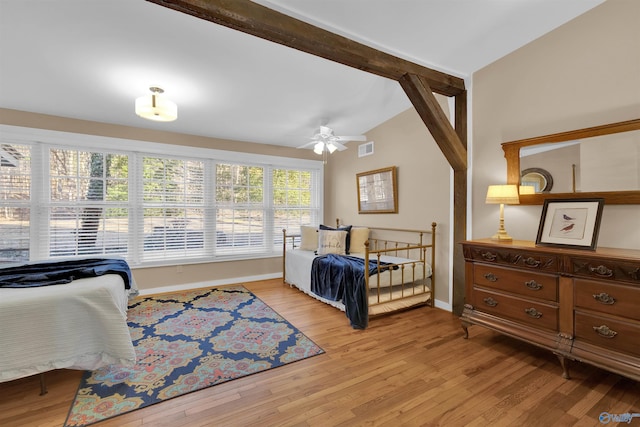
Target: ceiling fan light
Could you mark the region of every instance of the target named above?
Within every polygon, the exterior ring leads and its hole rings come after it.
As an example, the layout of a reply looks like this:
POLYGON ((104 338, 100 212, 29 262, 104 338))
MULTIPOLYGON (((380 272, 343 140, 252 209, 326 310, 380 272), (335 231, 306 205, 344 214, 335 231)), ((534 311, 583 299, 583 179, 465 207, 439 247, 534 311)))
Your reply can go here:
POLYGON ((332 154, 337 148, 332 142, 330 142, 327 145, 328 152, 332 154))
POLYGON ((323 142, 319 142, 315 144, 314 149, 313 151, 317 154, 320 155, 323 153, 324 149, 324 144, 323 142))
POLYGON ((177 106, 175 103, 161 95, 164 91, 160 88, 154 87, 150 87, 151 94, 144 95, 136 99, 135 104, 135 111, 137 115, 143 118, 155 121, 160 121, 167 122, 177 120, 177 106))

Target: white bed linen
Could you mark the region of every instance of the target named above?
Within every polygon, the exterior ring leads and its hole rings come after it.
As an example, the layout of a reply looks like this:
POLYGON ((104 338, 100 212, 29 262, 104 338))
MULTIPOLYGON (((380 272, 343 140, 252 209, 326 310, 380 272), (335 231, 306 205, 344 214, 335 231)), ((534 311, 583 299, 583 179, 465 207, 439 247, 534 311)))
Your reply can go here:
MULTIPOLYGON (((314 294, 311 290, 311 271, 313 260, 318 256, 312 251, 305 251, 297 248, 287 251, 285 261, 286 282, 296 287, 305 293, 325 303, 344 311, 344 304, 339 301, 332 301, 314 294)), ((422 284, 415 286, 415 293, 420 295, 402 300, 392 301, 403 308, 427 301, 430 297, 430 290, 425 291, 422 284)), ((391 280, 395 286, 401 283, 402 276, 398 270, 390 270, 380 274, 380 288, 388 287, 391 280)), ((376 296, 369 296, 370 311, 372 315, 397 309, 396 307, 378 308, 372 309, 378 302, 376 296)), ((381 261, 398 264, 413 261, 406 258, 385 255, 381 257, 381 261)), ((372 275, 370 279, 369 289, 377 289, 377 275, 372 275)), ((422 264, 418 263, 416 267, 416 281, 422 279, 422 264)), ((431 267, 427 263, 426 268, 426 277, 431 277, 431 267)), ((411 288, 404 288, 404 296, 412 294, 411 288)), ((364 259, 364 254, 353 253, 349 255, 364 259)), ((405 274, 412 274, 407 271, 405 274)), ((405 277, 414 277, 410 275, 405 277)))
POLYGON ((135 363, 135 354, 127 323, 127 313, 128 295, 137 291, 133 282, 131 291, 125 290, 122 277, 116 274, 108 274, 100 277, 80 279, 67 284, 27 288, 0 288, 0 382, 7 381, 55 369, 66 368, 91 370, 111 364, 119 364, 131 366, 135 363))

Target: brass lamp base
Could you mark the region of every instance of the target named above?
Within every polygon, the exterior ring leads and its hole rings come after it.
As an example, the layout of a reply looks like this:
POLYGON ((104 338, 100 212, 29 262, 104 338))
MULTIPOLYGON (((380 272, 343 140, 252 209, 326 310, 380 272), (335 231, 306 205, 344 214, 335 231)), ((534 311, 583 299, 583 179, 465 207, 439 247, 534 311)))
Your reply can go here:
POLYGON ((505 241, 511 241, 513 240, 511 236, 507 234, 507 233, 504 226, 504 204, 500 204, 499 228, 496 234, 491 238, 492 240, 505 241))
POLYGON ((506 233, 506 231, 502 230, 501 230, 491 237, 492 240, 505 241, 511 241, 513 240, 511 236, 506 233))

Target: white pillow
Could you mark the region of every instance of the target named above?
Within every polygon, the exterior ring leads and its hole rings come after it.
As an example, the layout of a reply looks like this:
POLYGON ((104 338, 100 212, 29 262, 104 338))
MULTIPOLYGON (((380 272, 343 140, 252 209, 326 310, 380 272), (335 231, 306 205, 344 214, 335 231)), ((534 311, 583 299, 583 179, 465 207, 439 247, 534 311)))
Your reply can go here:
POLYGON ((340 230, 322 230, 318 230, 318 242, 317 253, 318 255, 333 254, 345 255, 346 245, 346 240, 347 232, 340 230))
POLYGON ((311 226, 304 226, 304 225, 300 227, 301 231, 301 237, 300 250, 314 251, 318 249, 318 231, 317 227, 311 226))
POLYGON ((351 229, 350 237, 351 235, 350 248, 350 253, 365 253, 365 244, 369 237, 370 228, 362 227, 355 227, 351 229))

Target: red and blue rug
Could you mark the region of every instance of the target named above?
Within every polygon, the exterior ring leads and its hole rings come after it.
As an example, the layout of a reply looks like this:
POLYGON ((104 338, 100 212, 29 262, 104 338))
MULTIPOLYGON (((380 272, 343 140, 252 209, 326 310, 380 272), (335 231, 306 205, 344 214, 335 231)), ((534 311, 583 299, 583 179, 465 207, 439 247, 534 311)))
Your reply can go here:
POLYGON ((320 354, 324 351, 252 293, 241 285, 208 289, 202 289, 135 299, 128 308, 128 322, 137 357, 136 366, 128 368, 116 365, 84 373, 77 393, 64 426, 84 426, 154 404, 171 398, 320 354))

